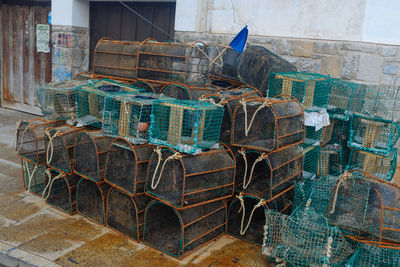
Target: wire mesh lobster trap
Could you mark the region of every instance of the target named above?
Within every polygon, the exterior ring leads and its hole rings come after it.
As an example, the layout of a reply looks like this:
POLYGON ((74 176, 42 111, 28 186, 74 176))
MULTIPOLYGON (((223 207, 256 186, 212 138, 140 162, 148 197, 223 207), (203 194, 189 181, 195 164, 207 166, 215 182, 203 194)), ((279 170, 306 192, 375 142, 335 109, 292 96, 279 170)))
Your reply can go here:
POLYGON ((269 82, 268 97, 273 97, 281 94, 293 96, 301 102, 305 110, 314 106, 317 107, 326 108, 329 102, 330 86, 331 78, 328 76, 316 73, 294 72, 288 72, 284 73, 272 73, 269 82))
POLYGON ((127 140, 122 138, 117 138, 112 141, 109 151, 107 153, 105 177, 105 181, 111 185, 130 195, 144 192, 144 185, 150 156, 153 151, 154 146, 148 144, 140 145, 134 145, 127 140))
POLYGON ((208 83, 208 58, 206 48, 203 44, 183 44, 162 42, 158 42, 150 40, 145 40, 141 45, 138 53, 137 74, 138 78, 146 81, 161 82, 177 82, 185 84, 204 84, 208 83))
POLYGON ((77 212, 82 215, 86 217, 90 220, 102 225, 104 225, 106 221, 105 219, 106 215, 106 199, 107 193, 111 186, 104 182, 94 182, 83 178, 79 180, 77 187, 77 192, 76 196, 77 200, 77 212))
POLYGON ((393 147, 396 143, 399 138, 400 134, 400 128, 398 123, 380 118, 376 117, 371 117, 360 115, 353 115, 351 119, 350 128, 350 133, 349 146, 357 148, 363 148, 370 151, 381 153, 387 153, 392 150, 393 147))
POLYGON ((74 152, 74 167, 73 172, 83 177, 91 180, 95 182, 104 180, 104 177, 106 169, 106 163, 107 153, 110 147, 112 139, 111 137, 103 136, 100 131, 82 131, 76 138, 74 152))
POLYGON ((227 146, 223 145, 222 147, 194 155, 182 154, 171 148, 167 147, 160 147, 156 148, 150 158, 146 181, 146 192, 153 197, 166 201, 179 209, 189 207, 213 200, 227 198, 233 195, 234 188, 235 166, 235 160, 231 151, 227 146))
POLYGON ((138 144, 142 144, 147 142, 149 138, 149 130, 151 119, 150 117, 153 104, 156 100, 171 100, 171 98, 165 97, 162 95, 151 93, 138 93, 138 94, 127 96, 106 96, 104 103, 102 131, 104 135, 125 137, 126 138, 133 143, 138 144))
POLYGON ((28 120, 21 120, 17 123, 16 136, 16 151, 22 158, 37 164, 46 163, 45 135, 46 128, 56 127, 64 124, 64 121, 46 121, 40 118, 36 119, 28 120))
POLYGON ((345 173, 340 176, 331 195, 327 216, 329 223, 352 232, 360 232, 377 238, 380 242, 387 240, 400 243, 400 209, 399 204, 400 200, 400 188, 396 185, 372 176, 368 176, 366 173, 352 170, 345 173))
POLYGON ((212 43, 208 43, 207 46, 207 52, 210 59, 209 66, 209 79, 211 83, 230 85, 235 84, 239 84, 241 83, 238 77, 237 60, 238 62, 240 54, 235 50, 228 46, 222 44, 212 43))
POLYGON ((201 85, 193 86, 195 85, 190 86, 176 83, 167 83, 169 84, 164 85, 160 92, 162 94, 169 97, 175 98, 181 100, 198 100, 204 95, 216 93, 224 89, 213 85, 201 85))
POLYGON ((296 99, 283 97, 284 98, 272 98, 268 99, 262 98, 247 98, 235 107, 233 118, 231 137, 231 144, 237 146, 266 151, 270 151, 292 144, 299 144, 303 142, 305 137, 304 120, 304 112, 302 106, 296 99))
POLYGON ((229 144, 230 140, 232 125, 232 118, 234 109, 243 99, 251 97, 262 97, 261 93, 255 88, 247 85, 243 85, 238 87, 228 90, 218 92, 214 94, 207 94, 202 96, 199 100, 215 103, 224 107, 224 114, 221 127, 220 140, 225 143, 229 144))
MULTIPOLYGON (((296 67, 283 58, 273 53, 264 47, 252 45, 253 46, 247 46, 245 50, 241 54, 237 64, 238 68, 238 72, 240 80, 246 84, 251 85, 258 89, 266 97, 268 93, 268 82, 270 78, 272 73, 290 72, 297 71, 296 67)), ((272 97, 274 97, 280 93, 272 95, 268 94, 272 97)))
POLYGON ((72 123, 76 122, 75 90, 75 87, 80 86, 87 83, 87 80, 80 81, 76 80, 70 80, 53 83, 49 83, 43 86, 39 86, 36 90, 36 96, 43 115, 46 120, 71 120, 72 123))
POLYGON ((320 140, 320 146, 323 147, 328 144, 337 144, 342 146, 343 148, 346 147, 349 139, 350 133, 349 134, 350 128, 350 123, 351 122, 342 120, 330 118, 330 124, 326 126, 325 125, 322 129, 320 140))
POLYGON ((227 230, 227 234, 261 246, 263 242, 263 227, 265 223, 265 212, 272 209, 285 214, 289 214, 292 212, 293 204, 293 189, 282 192, 274 198, 267 200, 261 197, 254 195, 245 193, 241 193, 230 203, 228 211, 227 230))
POLYGON ((108 192, 107 197, 107 212, 106 221, 107 226, 119 232, 128 237, 138 241, 142 240, 143 236, 144 219, 144 215, 145 209, 148 204, 152 199, 143 193, 135 194, 133 197, 116 188, 112 187, 108 192))
POLYGON ((47 181, 44 191, 42 193, 42 197, 45 199, 47 203, 56 208, 71 215, 76 214, 77 203, 76 198, 77 194, 77 185, 80 178, 77 174, 69 174, 50 168, 46 169, 47 181))
POLYGON ((316 127, 312 126, 305 126, 305 138, 303 144, 302 142, 302 147, 305 149, 310 146, 316 146, 320 144, 320 142, 322 135, 323 129, 316 130, 316 127))
POLYGON ((140 42, 122 41, 115 40, 105 37, 98 41, 94 50, 93 65, 92 76, 102 78, 107 78, 130 81, 137 79, 137 60, 139 48, 141 44, 140 42))
POLYGON ((174 148, 181 152, 192 154, 201 152, 201 150, 212 148, 218 146, 221 125, 224 111, 222 107, 201 101, 169 100, 160 100, 153 103, 151 118, 150 133, 150 143, 158 145, 166 145, 174 148))
POLYGON ((74 157, 73 153, 75 145, 75 140, 77 136, 83 129, 72 126, 66 125, 56 127, 52 128, 46 128, 45 133, 46 162, 48 166, 63 172, 72 173, 73 169, 74 161, 74 157))
POLYGON ((315 212, 310 206, 304 209, 297 209, 290 215, 285 215, 272 210, 266 211, 266 220, 263 247, 262 246, 263 254, 279 263, 289 266, 342 266, 346 263, 348 258, 352 255, 353 249, 342 234, 339 229, 328 225, 325 217, 315 212))
POLYGON ((347 168, 351 170, 354 169, 362 170, 366 174, 388 181, 392 181, 393 177, 396 170, 397 162, 397 149, 394 149, 387 154, 381 154, 377 153, 354 148, 352 148, 347 168))
POLYGON ((257 195, 266 199, 270 199, 289 187, 293 188, 294 181, 302 180, 303 162, 303 152, 299 145, 293 145, 268 153, 264 153, 259 151, 248 149, 249 150, 241 149, 236 155, 236 165, 235 190, 237 192, 242 192, 257 195))
POLYGON ((159 87, 159 85, 158 84, 146 82, 146 81, 139 80, 137 81, 132 83, 131 85, 134 87, 140 88, 144 90, 145 92, 152 93, 158 93, 159 87))
POLYGON ((226 225, 226 201, 220 200, 205 204, 199 205, 181 210, 176 209, 175 207, 156 200, 153 200, 147 207, 145 213, 144 238, 144 242, 157 249, 172 256, 180 258, 197 249, 205 245, 215 239, 224 234, 226 225))
POLYGON ((112 80, 106 79, 93 82, 77 87, 76 86, 75 94, 77 114, 77 120, 84 125, 89 125, 97 128, 101 128, 102 124, 104 104, 105 97, 108 96, 127 95, 137 93, 144 90, 144 89, 124 84, 112 80))
POLYGON ((41 196, 48 178, 45 176, 45 172, 46 168, 45 164, 36 164, 24 159, 21 159, 22 167, 22 171, 24 186, 25 190, 26 190, 37 195, 41 196))

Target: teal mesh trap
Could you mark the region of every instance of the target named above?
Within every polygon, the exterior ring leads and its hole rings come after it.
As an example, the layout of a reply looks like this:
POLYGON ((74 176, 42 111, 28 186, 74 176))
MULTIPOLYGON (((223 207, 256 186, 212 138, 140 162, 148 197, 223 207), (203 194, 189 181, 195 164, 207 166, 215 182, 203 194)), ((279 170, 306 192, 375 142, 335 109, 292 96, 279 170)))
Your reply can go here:
POLYGON ((350 128, 350 122, 337 119, 331 119, 333 118, 330 119, 330 123, 328 126, 324 126, 321 133, 320 142, 321 147, 323 147, 328 144, 335 144, 343 146, 341 147, 346 147, 348 142, 350 133, 349 134, 350 128))
POLYGON ((41 196, 47 181, 47 178, 45 174, 46 166, 43 164, 35 164, 27 160, 23 159, 21 160, 22 164, 23 178, 25 190, 26 190, 37 195, 41 196))
POLYGON ((306 132, 305 136, 306 136, 302 146, 305 150, 308 147, 312 146, 316 146, 320 145, 321 136, 323 131, 323 128, 322 128, 318 130, 313 126, 305 126, 306 132))
POLYGON ((272 73, 269 82, 268 97, 274 97, 278 95, 291 95, 300 101, 304 107, 305 110, 313 106, 324 108, 328 107, 329 99, 331 78, 328 76, 316 73, 294 72, 288 72, 286 73, 272 73))
POLYGON ((149 136, 149 131, 151 119, 150 117, 154 101, 161 99, 164 100, 171 100, 171 99, 158 94, 150 93, 138 93, 134 95, 124 96, 106 96, 104 103, 102 131, 104 135, 124 137, 134 144, 142 144, 148 142, 149 136))
POLYGON ((207 149, 218 146, 221 126, 224 111, 222 107, 201 101, 169 100, 160 100, 153 103, 151 118, 150 133, 150 143, 158 145, 165 145, 170 146, 182 152, 191 154, 201 152, 201 150, 207 149))
POLYGON ((321 149, 319 146, 310 146, 303 150, 303 178, 306 179, 310 179, 316 176, 318 171, 318 163, 319 153, 321 149))
POLYGON ((84 125, 89 125, 97 128, 101 128, 102 124, 103 113, 105 97, 110 96, 125 95, 137 93, 144 90, 144 89, 127 85, 112 80, 106 79, 93 82, 91 81, 87 84, 77 87, 76 86, 75 94, 77 118, 78 122, 84 125))
POLYGON ((269 256, 269 258, 279 263, 285 264, 288 266, 343 266, 352 254, 353 250, 338 228, 329 226, 324 216, 317 213, 309 206, 304 209, 297 209, 290 215, 285 215, 272 210, 266 212, 266 223, 264 229, 264 240, 262 248, 263 254, 269 256))

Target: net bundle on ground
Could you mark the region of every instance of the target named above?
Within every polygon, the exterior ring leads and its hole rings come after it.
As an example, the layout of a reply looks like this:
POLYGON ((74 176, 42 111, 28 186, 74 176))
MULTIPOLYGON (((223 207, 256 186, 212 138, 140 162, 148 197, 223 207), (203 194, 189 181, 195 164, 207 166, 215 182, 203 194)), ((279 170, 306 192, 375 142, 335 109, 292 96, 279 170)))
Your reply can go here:
POLYGON ((293 209, 293 188, 280 193, 273 198, 267 200, 261 196, 245 193, 238 194, 234 200, 230 203, 228 211, 227 228, 227 234, 261 246, 263 242, 263 234, 265 222, 265 211, 272 209, 284 214, 290 214, 293 209))
POLYGON ((107 153, 110 147, 112 141, 112 137, 103 136, 99 130, 98 131, 84 131, 80 132, 76 138, 74 152, 74 167, 73 171, 80 176, 91 180, 96 182, 104 180, 104 177, 106 169, 106 163, 107 153))
POLYGON ((150 157, 154 147, 150 144, 134 145, 126 139, 122 138, 116 138, 112 140, 109 150, 107 153, 105 174, 104 178, 106 182, 122 191, 126 194, 131 195, 144 192, 144 185, 150 157))
POLYGON ((97 128, 101 128, 102 124, 105 97, 110 96, 125 95, 137 93, 145 89, 124 84, 111 80, 107 79, 103 79, 98 81, 92 82, 75 88, 75 94, 76 106, 77 118, 78 122, 84 125, 89 125, 97 128))
POLYGON ((191 154, 198 153, 205 149, 209 149, 218 146, 221 125, 224 111, 222 107, 202 101, 170 100, 160 100, 153 103, 150 128, 150 143, 157 145, 164 145, 172 147, 178 151, 191 154))
POLYGON ((148 142, 149 138, 149 131, 151 119, 151 115, 153 103, 157 100, 170 100, 172 99, 162 95, 151 93, 137 93, 137 94, 126 96, 119 95, 115 96, 109 96, 105 97, 102 124, 102 133, 105 135, 117 137, 117 136, 124 137, 136 144, 142 144, 148 142))
POLYGON ((22 166, 22 170, 24 186, 25 190, 26 190, 37 195, 41 196, 47 181, 47 178, 45 174, 46 167, 44 163, 40 164, 36 164, 24 159, 21 159, 22 166))
POLYGON ((314 107, 326 108, 328 106, 331 80, 329 76, 316 73, 298 72, 288 72, 284 73, 272 73, 269 83, 268 97, 274 97, 281 94, 290 95, 299 100, 305 108, 303 109, 307 109, 314 107))
POLYGON ((16 152, 23 158, 36 164, 46 163, 45 132, 47 128, 56 127, 64 124, 64 121, 46 121, 41 118, 36 119, 28 120, 21 120, 17 123, 16 136, 16 152))
POLYGON ((324 216, 315 212, 310 206, 304 209, 296 209, 290 216, 271 210, 267 211, 265 215, 266 219, 264 237, 264 241, 262 246, 263 254, 279 263, 284 263, 289 266, 343 266, 354 251, 338 228, 329 226, 324 216))
POLYGON ((190 207, 205 202, 217 199, 224 199, 233 195, 234 188, 235 166, 235 160, 232 152, 227 146, 223 145, 219 148, 194 155, 182 154, 171 148, 167 147, 157 147, 154 151, 150 158, 146 181, 146 192, 151 196, 162 200, 169 203, 178 208, 190 207))
POLYGON ((304 120, 304 112, 300 103, 295 99, 282 96, 281 98, 247 98, 239 103, 235 108, 233 116, 233 122, 231 136, 231 144, 236 146, 257 149, 257 150, 270 151, 292 144, 299 144, 303 142, 305 137, 304 120))
POLYGON ((144 241, 151 246, 167 254, 177 257, 181 257, 205 245, 215 239, 224 234, 226 225, 226 202, 222 200, 215 201, 210 203, 197 205, 192 207, 179 210, 175 207, 157 200, 153 200, 148 206, 145 212, 144 241))
POLYGON ((138 193, 132 196, 112 186, 107 193, 107 208, 106 225, 111 228, 136 241, 141 241, 143 238, 144 216, 145 208, 152 199, 143 193, 138 193))
POLYGON ((232 89, 223 91, 213 94, 207 94, 202 96, 200 100, 212 103, 215 103, 224 107, 224 114, 221 127, 220 140, 225 143, 229 144, 230 140, 232 125, 232 118, 235 107, 242 101, 246 98, 253 97, 262 97, 261 93, 255 88, 251 86, 246 85, 242 85, 232 89))
POLYGON ((250 45, 242 52, 239 59, 237 63, 238 73, 240 80, 246 84, 256 87, 264 96, 270 95, 268 96, 273 97, 282 93, 269 94, 269 87, 268 83, 271 77, 272 73, 291 72, 296 71, 296 67, 285 59, 273 53, 264 47, 255 45, 250 45))
POLYGON ((73 169, 74 161, 74 157, 73 153, 75 146, 75 140, 78 135, 83 129, 68 125, 62 125, 60 126, 46 129, 45 134, 46 160, 48 166, 63 172, 72 173, 73 169))
POLYGON ((164 85, 160 92, 160 94, 181 100, 198 100, 204 95, 216 93, 226 88, 223 88, 208 84, 204 85, 187 85, 176 83, 168 83, 164 85))
POLYGON ((87 83, 87 80, 80 81, 76 80, 68 80, 60 82, 50 83, 43 86, 39 86, 36 90, 36 95, 43 117, 47 120, 71 120, 72 124, 76 122, 75 90, 75 87, 80 86, 87 83))

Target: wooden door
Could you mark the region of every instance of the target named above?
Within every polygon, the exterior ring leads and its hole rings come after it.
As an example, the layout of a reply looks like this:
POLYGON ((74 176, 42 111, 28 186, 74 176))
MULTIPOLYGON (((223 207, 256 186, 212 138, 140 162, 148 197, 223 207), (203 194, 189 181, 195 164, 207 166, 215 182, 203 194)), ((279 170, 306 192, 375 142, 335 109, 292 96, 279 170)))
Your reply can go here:
POLYGON ((1 83, 2 87, 1 94, 1 106, 31 113, 40 114, 40 110, 37 106, 35 91, 38 86, 51 81, 51 52, 47 53, 37 52, 36 45, 36 24, 48 24, 48 12, 51 10, 50 3, 40 4, 18 5, 1 4, 2 64, 2 68, 1 83))

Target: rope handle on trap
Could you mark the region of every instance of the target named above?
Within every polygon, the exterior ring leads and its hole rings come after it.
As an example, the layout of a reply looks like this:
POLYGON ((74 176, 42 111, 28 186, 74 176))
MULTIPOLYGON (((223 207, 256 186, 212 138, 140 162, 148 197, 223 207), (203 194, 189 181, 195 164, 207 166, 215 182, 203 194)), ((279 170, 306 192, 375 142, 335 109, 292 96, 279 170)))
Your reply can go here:
POLYGON ((26 172, 28 176, 28 183, 27 190, 30 191, 31 186, 31 182, 34 176, 34 175, 38 168, 38 165, 36 164, 34 164, 34 168, 32 172, 33 173, 30 173, 28 163, 29 162, 25 161, 25 166, 26 172))
POLYGON ((207 98, 205 97, 207 96, 203 95, 197 100, 201 101, 206 102, 222 107, 228 103, 225 98, 221 98, 221 99, 218 103, 212 98, 211 97, 207 98))
POLYGON ((264 108, 271 105, 272 103, 269 99, 257 98, 258 99, 263 99, 263 100, 262 104, 258 106, 258 107, 253 114, 253 115, 250 121, 250 123, 248 126, 247 109, 247 101, 248 103, 250 99, 242 99, 238 102, 242 105, 244 111, 245 127, 245 136, 247 137, 256 116, 259 111, 264 108))
POLYGON ((162 152, 160 147, 158 147, 154 149, 154 151, 158 156, 158 161, 152 177, 151 183, 151 187, 152 189, 156 189, 161 179, 165 166, 167 162, 173 159, 175 159, 177 160, 182 158, 182 155, 178 152, 175 153, 166 158, 161 168, 157 181, 155 183, 155 178, 160 164, 162 160, 162 152))
POLYGON ((331 210, 330 209, 329 214, 333 214, 335 211, 337 200, 339 189, 339 188, 343 182, 347 180, 347 179, 352 177, 352 173, 346 171, 340 175, 338 179, 338 181, 335 187, 334 188, 334 196, 333 198, 331 210))
POLYGON ((50 195, 53 184, 55 180, 65 177, 65 173, 62 172, 58 174, 58 175, 53 178, 52 178, 50 170, 50 168, 49 168, 45 170, 45 174, 47 175, 49 179, 42 193, 42 198, 45 200, 47 200, 50 195), (45 197, 45 195, 47 191, 47 195, 45 197))
POLYGON ((45 131, 45 135, 47 135, 49 142, 46 151, 46 160, 47 164, 49 164, 51 163, 54 151, 54 147, 53 142, 54 138, 61 136, 62 136, 63 133, 60 131, 56 130, 54 134, 52 136, 51 133, 51 129, 49 128, 48 127, 45 131), (49 155, 49 150, 50 152, 50 158, 49 155))
POLYGON ((267 157, 268 157, 266 153, 262 153, 254 162, 251 169, 247 183, 246 184, 248 165, 246 154, 244 149, 241 149, 237 152, 241 154, 245 163, 245 169, 243 179, 243 189, 247 189, 251 182, 253 177, 254 169, 257 163, 262 161, 263 160, 267 159, 267 157))
POLYGON ((16 152, 19 153, 24 141, 24 138, 26 131, 32 127, 32 125, 27 125, 23 131, 22 134, 21 141, 19 147, 18 146, 17 140, 18 138, 18 130, 20 126, 23 121, 24 120, 21 120, 17 122, 17 131, 15 136, 15 140, 16 148, 17 148, 16 152))
POLYGON ((256 209, 264 205, 266 205, 266 201, 264 199, 260 199, 260 201, 254 206, 252 211, 251 212, 246 226, 245 229, 243 229, 245 216, 245 207, 244 203, 243 194, 241 193, 235 198, 239 199, 240 203, 241 203, 241 207, 238 212, 238 213, 242 210, 243 210, 240 229, 240 234, 243 235, 244 235, 249 227, 252 220, 253 215, 256 209))

